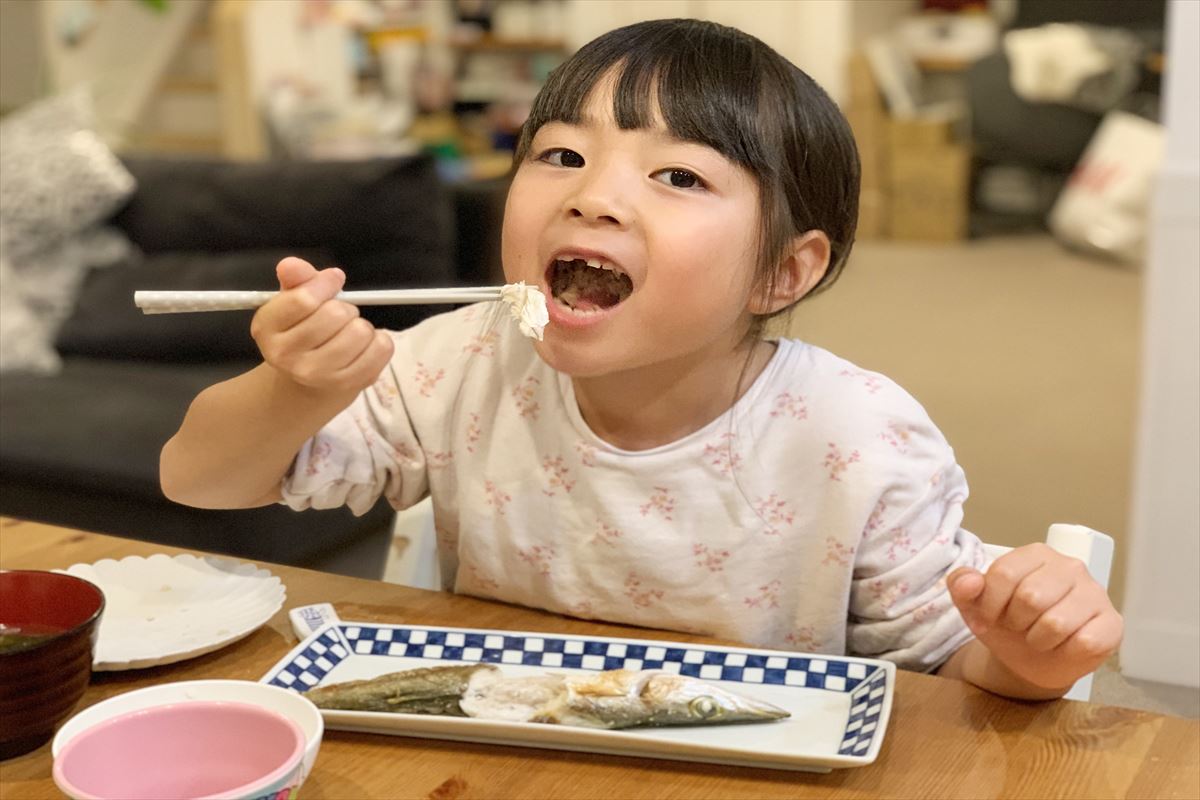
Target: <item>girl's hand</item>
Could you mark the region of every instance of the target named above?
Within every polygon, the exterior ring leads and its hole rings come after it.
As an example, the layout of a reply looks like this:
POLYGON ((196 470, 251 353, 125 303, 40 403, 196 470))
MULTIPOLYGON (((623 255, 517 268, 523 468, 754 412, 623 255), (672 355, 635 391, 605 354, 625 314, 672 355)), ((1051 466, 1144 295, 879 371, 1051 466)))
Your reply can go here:
POLYGON ((1089 575, 1083 561, 1060 554, 1042 542, 1017 548, 997 559, 985 574, 964 566, 946 577, 950 593, 963 618, 977 638, 1003 666, 1019 678, 1041 688, 1065 690, 1103 663, 1121 643, 1124 622, 1101 586, 1089 575))
POLYGON ((267 364, 297 384, 324 391, 355 394, 374 382, 391 357, 394 347, 391 338, 360 317, 357 306, 333 299, 345 282, 345 274, 338 268, 319 270, 300 258, 284 258, 276 267, 281 292, 255 312, 250 331, 267 364))

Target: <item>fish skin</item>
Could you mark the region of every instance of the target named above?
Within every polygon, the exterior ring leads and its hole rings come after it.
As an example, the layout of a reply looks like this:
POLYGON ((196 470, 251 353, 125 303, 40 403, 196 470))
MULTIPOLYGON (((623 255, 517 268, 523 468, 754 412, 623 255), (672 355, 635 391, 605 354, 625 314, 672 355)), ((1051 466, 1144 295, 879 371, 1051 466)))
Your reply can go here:
POLYGON ((471 678, 478 673, 496 672, 497 668, 490 664, 474 664, 428 667, 384 674, 371 679, 350 681, 312 689, 302 694, 320 708, 344 710, 465 716, 458 704, 471 678))
POLYGON ((480 674, 472 678, 460 706, 467 716, 607 729, 725 724, 770 721, 790 716, 789 712, 768 703, 738 695, 710 682, 657 670, 611 670, 591 675, 571 675, 504 678, 497 673, 480 674))

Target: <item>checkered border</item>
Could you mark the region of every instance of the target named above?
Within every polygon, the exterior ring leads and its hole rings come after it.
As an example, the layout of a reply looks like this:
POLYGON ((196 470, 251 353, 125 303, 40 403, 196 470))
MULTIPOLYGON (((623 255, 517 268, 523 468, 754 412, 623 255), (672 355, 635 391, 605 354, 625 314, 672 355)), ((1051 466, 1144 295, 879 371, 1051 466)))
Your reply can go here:
POLYGON ((838 755, 864 756, 869 750, 878 727, 885 700, 887 675, 886 670, 878 669, 868 682, 862 684, 851 693, 851 710, 838 755))
POLYGON ((615 669, 657 669, 702 679, 747 684, 782 685, 851 694, 851 710, 838 755, 863 756, 868 752, 878 728, 886 694, 887 671, 867 664, 831 657, 807 657, 753 653, 581 639, 512 635, 499 632, 476 632, 343 623, 329 628, 266 680, 270 684, 303 691, 319 684, 332 668, 351 654, 399 657, 456 662, 506 664, 601 671, 615 669))

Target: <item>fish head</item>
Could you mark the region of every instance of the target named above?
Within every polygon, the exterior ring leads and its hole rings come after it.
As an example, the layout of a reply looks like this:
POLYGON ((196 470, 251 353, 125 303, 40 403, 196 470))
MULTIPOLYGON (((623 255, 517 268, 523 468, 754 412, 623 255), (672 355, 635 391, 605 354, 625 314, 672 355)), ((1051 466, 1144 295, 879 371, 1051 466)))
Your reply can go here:
POLYGON ((659 724, 685 725, 690 724, 713 724, 764 721, 789 717, 789 712, 770 703, 729 691, 712 682, 665 672, 650 672, 643 675, 639 694, 644 705, 653 712, 659 724))

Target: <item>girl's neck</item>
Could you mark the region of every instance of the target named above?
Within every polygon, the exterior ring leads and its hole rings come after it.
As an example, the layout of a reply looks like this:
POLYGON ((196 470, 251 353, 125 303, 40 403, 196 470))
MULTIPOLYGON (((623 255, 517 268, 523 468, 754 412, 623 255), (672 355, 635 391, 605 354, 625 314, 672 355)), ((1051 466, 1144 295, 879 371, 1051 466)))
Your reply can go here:
POLYGON ((767 365, 776 348, 773 342, 754 339, 719 358, 706 354, 697 354, 624 372, 589 378, 572 377, 576 401, 583 419, 597 436, 617 448, 630 451, 648 450, 676 441, 704 427, 729 409, 749 388, 767 365))

